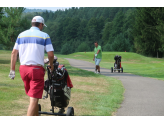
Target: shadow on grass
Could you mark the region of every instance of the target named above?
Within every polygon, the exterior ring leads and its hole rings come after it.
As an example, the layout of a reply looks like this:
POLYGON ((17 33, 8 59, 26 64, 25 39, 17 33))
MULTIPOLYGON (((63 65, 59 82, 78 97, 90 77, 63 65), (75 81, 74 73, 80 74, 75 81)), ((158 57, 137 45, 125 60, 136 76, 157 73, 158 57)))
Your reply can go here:
POLYGON ((0 64, 10 64, 10 60, 0 60, 0 64))

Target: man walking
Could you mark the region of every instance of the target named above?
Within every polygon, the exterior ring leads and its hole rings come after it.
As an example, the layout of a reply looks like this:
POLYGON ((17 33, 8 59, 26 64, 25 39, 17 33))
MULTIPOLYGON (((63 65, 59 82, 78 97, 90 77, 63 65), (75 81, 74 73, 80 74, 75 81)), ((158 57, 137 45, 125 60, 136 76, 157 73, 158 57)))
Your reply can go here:
POLYGON ((30 102, 29 107, 27 112, 27 116, 34 116, 38 115, 38 102, 42 97, 44 86, 44 81, 45 69, 43 68, 44 64, 44 50, 46 50, 50 62, 51 70, 51 72, 54 68, 53 63, 54 58, 54 54, 53 52, 54 50, 49 35, 46 33, 42 32, 43 26, 47 26, 44 23, 44 19, 40 16, 35 16, 32 20, 31 25, 32 23, 32 27, 30 29, 20 33, 16 41, 15 45, 11 54, 11 67, 9 77, 12 79, 16 78, 15 77, 15 66, 18 52, 19 52, 20 66, 19 70, 22 80, 23 80, 26 94, 30 97, 30 102))
POLYGON ((95 73, 98 73, 100 74, 100 66, 99 65, 102 58, 102 50, 100 45, 98 45, 98 42, 93 43, 95 44, 94 52, 95 54, 94 55, 93 62, 95 59, 95 65, 96 65, 95 69, 95 73), (97 71, 98 69, 98 72, 97 71))

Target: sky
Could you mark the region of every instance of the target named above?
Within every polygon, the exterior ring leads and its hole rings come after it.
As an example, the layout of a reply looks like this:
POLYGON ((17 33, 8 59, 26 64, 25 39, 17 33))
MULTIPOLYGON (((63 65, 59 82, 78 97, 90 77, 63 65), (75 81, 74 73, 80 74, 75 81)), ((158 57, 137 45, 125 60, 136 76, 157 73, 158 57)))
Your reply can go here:
POLYGON ((55 11, 58 9, 65 10, 67 8, 67 9, 72 7, 25 7, 25 8, 30 9, 44 9, 48 10, 55 11))

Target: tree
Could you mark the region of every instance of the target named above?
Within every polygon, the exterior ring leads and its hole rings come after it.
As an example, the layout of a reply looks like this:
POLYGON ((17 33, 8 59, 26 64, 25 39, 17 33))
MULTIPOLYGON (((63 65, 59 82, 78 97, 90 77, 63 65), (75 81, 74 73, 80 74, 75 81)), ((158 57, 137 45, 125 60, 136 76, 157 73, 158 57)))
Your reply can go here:
POLYGON ((101 16, 105 17, 109 17, 110 13, 109 15, 110 10, 109 12, 110 8, 108 7, 103 7, 103 10, 101 16))
POLYGON ((120 8, 118 7, 110 7, 109 14, 110 12, 109 17, 106 18, 110 18, 112 22, 118 12, 120 8))
POLYGON ((104 42, 103 45, 106 45, 107 43, 111 43, 110 42, 109 38, 111 37, 112 27, 112 22, 107 22, 105 25, 105 26, 102 33, 102 38, 104 42))
POLYGON ((103 51, 112 51, 112 45, 108 43, 107 44, 103 46, 103 51))
POLYGON ((92 41, 98 40, 98 32, 97 28, 98 30, 97 19, 93 17, 94 18, 92 18, 88 21, 87 30, 88 28, 89 39, 92 41))
POLYGON ((78 47, 78 52, 83 52, 90 51, 90 47, 88 46, 86 42, 82 42, 78 47))
POLYGON ((79 40, 84 41, 87 35, 88 35, 87 30, 87 20, 81 20, 80 25, 78 29, 77 35, 79 40))
POLYGON ((122 30, 124 23, 124 13, 121 11, 119 11, 115 16, 115 17, 112 22, 113 26, 112 24, 112 30, 110 38, 109 39, 111 43, 115 37, 119 34, 123 32, 123 28, 122 30))
POLYGON ((132 33, 133 28, 135 20, 134 21, 135 16, 134 13, 134 9, 130 9, 126 11, 124 21, 123 29, 123 33, 125 37, 126 38, 130 40, 130 44, 133 45, 134 43, 133 44, 134 39, 132 33))
MULTIPOLYGON (((4 7, 4 10, 6 14, 7 15, 2 16, 1 21, 2 22, 1 25, 2 29, 0 29, 0 36, 1 38, 0 43, 6 46, 6 49, 11 49, 13 46, 19 33, 22 31, 23 31, 24 28, 22 28, 21 16, 22 12, 26 9, 25 8, 19 7, 14 7, 16 8, 10 7, 11 8, 6 7, 5 9, 4 7)), ((23 21, 25 21, 24 19, 23 21)))
POLYGON ((71 19, 70 20, 68 24, 67 22, 67 25, 65 29, 65 36, 67 41, 68 39, 68 41, 72 39, 77 39, 78 34, 77 36, 78 28, 80 25, 80 19, 78 18, 73 18, 71 19))
POLYGON ((138 8, 136 9, 135 18, 135 22, 133 31, 134 39, 134 47, 136 48, 136 52, 139 53, 141 53, 147 55, 156 56, 157 51, 159 50, 162 44, 161 43, 160 39, 161 33, 159 33, 160 29, 158 27, 162 25, 159 20, 162 19, 160 20, 164 19, 161 13, 163 9, 159 8, 143 7, 145 8, 138 8))
POLYGON ((91 41, 95 41, 98 40, 98 36, 95 29, 93 28, 91 28, 87 31, 89 31, 89 36, 91 41))
POLYGON ((3 7, 0 7, 0 19, 1 19, 4 13, 3 12, 3 7))
POLYGON ((57 39, 56 40, 62 43, 65 39, 66 38, 64 34, 65 30, 66 27, 70 19, 71 18, 65 18, 61 19, 61 20, 59 24, 59 26, 56 33, 57 35, 57 39))
POLYGON ((71 43, 73 51, 72 49, 73 52, 78 52, 78 47, 81 43, 83 41, 78 40, 74 40, 72 41, 73 40, 70 41, 71 43))
POLYGON ((94 17, 93 17, 88 21, 88 25, 87 25, 89 29, 94 28, 96 31, 97 29, 97 19, 94 17))
POLYGON ((158 30, 155 32, 159 37, 159 40, 160 42, 157 49, 157 52, 159 52, 163 53, 164 51, 164 8, 163 7, 159 7, 157 8, 153 8, 152 7, 153 11, 151 11, 151 15, 156 21, 156 26, 154 27, 158 30))
POLYGON ((97 28, 98 40, 102 38, 102 31, 104 27, 105 23, 105 20, 103 16, 101 16, 101 17, 97 19, 97 28))
POLYGON ((71 50, 73 49, 71 45, 72 44, 66 43, 62 46, 61 50, 61 54, 68 55, 66 54, 70 54, 74 51, 71 50))
POLYGON ((112 44, 112 50, 115 51, 130 51, 130 46, 129 39, 125 39, 124 35, 125 34, 121 33, 120 34, 115 37, 117 38, 115 38, 113 43, 112 44))

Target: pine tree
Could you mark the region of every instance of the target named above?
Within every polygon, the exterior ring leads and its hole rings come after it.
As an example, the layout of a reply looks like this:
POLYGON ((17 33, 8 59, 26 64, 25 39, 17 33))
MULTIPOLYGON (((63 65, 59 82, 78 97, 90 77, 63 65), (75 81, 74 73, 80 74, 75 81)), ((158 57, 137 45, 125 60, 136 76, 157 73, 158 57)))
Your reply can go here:
POLYGON ((97 19, 95 18, 91 18, 88 23, 87 26, 89 37, 90 41, 94 41, 98 40, 98 28, 97 19))
POLYGON ((122 52, 127 51, 129 52, 130 50, 130 46, 129 39, 126 39, 123 33, 120 33, 120 34, 116 36, 113 43, 112 44, 112 50, 115 51, 124 51, 122 52))
POLYGON ((135 17, 135 21, 133 33, 134 37, 134 45, 136 49, 137 52, 140 53, 147 55, 156 56, 156 52, 158 51, 161 45, 159 31, 157 28, 159 26, 158 22, 159 18, 162 18, 159 16, 161 15, 156 13, 159 8, 156 8, 147 7, 143 8, 137 8, 136 14, 135 17))
POLYGON ((97 29, 98 39, 99 41, 102 37, 102 32, 105 24, 105 20, 103 16, 101 16, 101 17, 97 19, 97 29))
POLYGON ((23 28, 21 26, 21 16, 22 12, 26 9, 21 7, 17 7, 13 8, 13 7, 8 8, 10 7, 6 7, 5 6, 4 11, 6 14, 6 16, 2 16, 1 21, 2 23, 1 24, 4 28, 0 30, 0 34, 1 40, 0 40, 2 44, 6 46, 7 49, 11 49, 13 46, 19 33, 24 30, 22 30, 23 28))
POLYGON ((83 52, 90 51, 90 47, 88 46, 86 42, 83 42, 78 46, 77 51, 79 52, 83 52))
POLYGON ((157 51, 158 53, 158 51, 163 53, 164 51, 164 8, 163 7, 159 7, 157 8, 153 8, 152 7, 153 11, 151 11, 151 16, 153 16, 153 17, 156 21, 156 27, 157 31, 155 33, 159 36, 159 40, 160 42, 158 46, 157 51))
POLYGON ((102 33, 103 34, 102 38, 104 42, 103 45, 106 45, 107 43, 111 43, 109 39, 112 31, 112 22, 107 22, 109 23, 106 23, 102 33))
POLYGON ((0 7, 0 19, 1 19, 4 13, 3 12, 3 7, 0 7))
POLYGON ((72 44, 66 43, 62 46, 61 51, 60 53, 63 54, 68 55, 66 54, 71 54, 73 51, 72 52, 73 48, 71 45, 72 44))
POLYGON ((80 25, 79 24, 77 35, 79 40, 84 41, 87 35, 87 20, 81 20, 80 25))
POLYGON ((78 18, 74 18, 70 19, 70 20, 67 27, 66 26, 65 35, 67 41, 68 39, 68 41, 72 39, 77 39, 78 35, 77 36, 78 29, 80 25, 80 19, 78 18))
POLYGON ((112 31, 109 39, 111 43, 112 42, 113 42, 115 37, 119 34, 123 32, 124 18, 124 13, 121 11, 119 11, 116 15, 112 22, 113 26, 112 24, 112 31))

